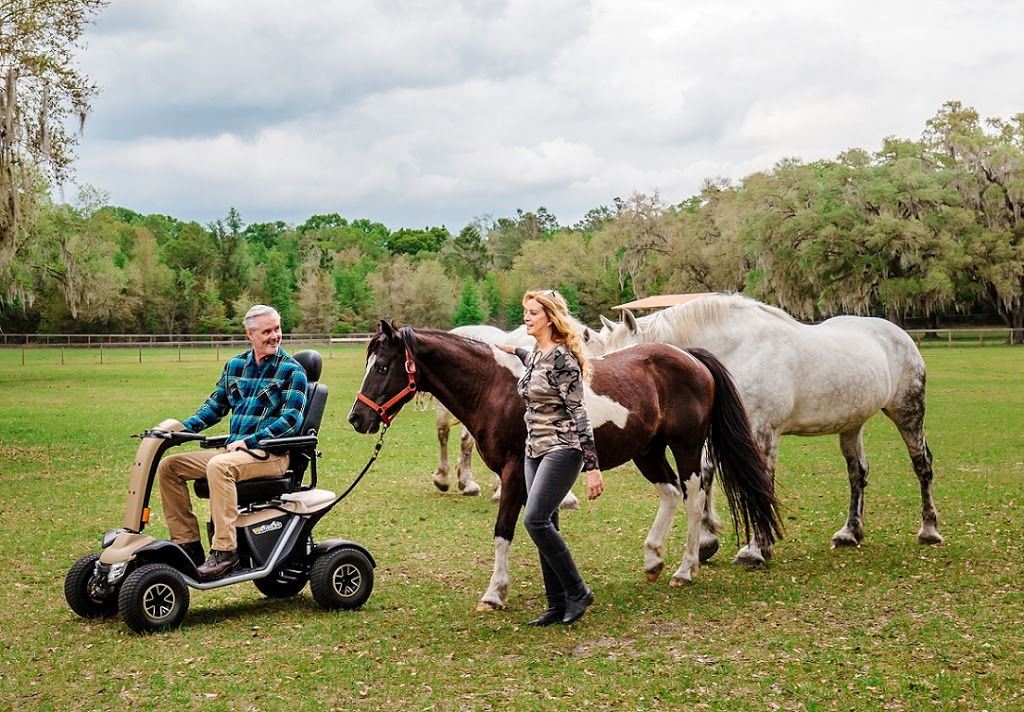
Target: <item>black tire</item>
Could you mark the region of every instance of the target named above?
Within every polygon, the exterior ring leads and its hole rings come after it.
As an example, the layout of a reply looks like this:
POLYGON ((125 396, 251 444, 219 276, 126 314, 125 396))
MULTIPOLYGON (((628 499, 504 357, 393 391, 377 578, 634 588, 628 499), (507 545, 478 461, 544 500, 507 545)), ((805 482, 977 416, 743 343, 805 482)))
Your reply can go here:
POLYGON ((93 553, 81 558, 72 565, 66 576, 64 586, 64 595, 72 611, 81 617, 86 619, 112 616, 118 611, 118 597, 116 592, 103 599, 95 598, 89 589, 89 583, 94 574, 96 561, 100 558, 100 553, 93 553))
POLYGON ((350 610, 358 608, 364 604, 371 594, 374 581, 373 565, 368 557, 361 551, 350 548, 340 548, 318 557, 313 564, 310 580, 311 591, 314 598, 321 607, 330 610, 341 608, 350 610))
POLYGON ((271 598, 287 598, 298 594, 305 586, 309 579, 310 574, 289 569, 286 577, 280 570, 264 578, 256 579, 253 582, 256 588, 264 595, 271 598))
POLYGON ((177 570, 164 564, 148 564, 140 567, 125 579, 118 597, 120 613, 125 623, 135 632, 144 633, 175 628, 181 624, 188 610, 190 599, 189 589, 183 578, 177 570))

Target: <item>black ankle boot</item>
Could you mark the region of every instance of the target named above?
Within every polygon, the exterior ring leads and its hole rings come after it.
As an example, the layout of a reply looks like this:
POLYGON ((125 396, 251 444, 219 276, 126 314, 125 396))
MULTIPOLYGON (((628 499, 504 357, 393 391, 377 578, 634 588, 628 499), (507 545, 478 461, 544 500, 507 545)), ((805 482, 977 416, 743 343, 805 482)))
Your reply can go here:
POLYGON ((593 604, 594 600, 594 596, 591 590, 584 584, 581 590, 574 596, 566 596, 566 606, 564 615, 561 619, 561 623, 566 624, 571 624, 583 616, 589 606, 593 604))
POLYGON ((550 607, 537 618, 528 622, 527 625, 538 627, 548 626, 560 622, 565 614, 565 608, 550 607))

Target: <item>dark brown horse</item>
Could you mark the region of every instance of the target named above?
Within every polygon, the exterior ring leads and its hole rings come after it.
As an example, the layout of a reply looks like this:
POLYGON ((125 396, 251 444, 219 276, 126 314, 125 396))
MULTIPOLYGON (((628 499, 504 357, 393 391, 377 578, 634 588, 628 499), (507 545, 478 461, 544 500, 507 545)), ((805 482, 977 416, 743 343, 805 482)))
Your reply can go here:
MULTIPOLYGON (((594 376, 585 394, 601 466, 605 471, 632 460, 647 479, 655 485, 662 502, 644 545, 645 570, 650 581, 657 580, 664 566, 664 546, 680 497, 684 498, 688 521, 686 552, 671 582, 674 586, 690 580, 699 567, 699 539, 705 499, 701 471, 701 454, 705 441, 713 453, 736 526, 771 543, 782 533, 771 475, 751 433, 747 417, 727 371, 712 354, 699 350, 686 351, 662 344, 644 344, 593 360, 594 376), (682 478, 673 470, 665 454, 671 450, 682 478)), ((508 596, 508 553, 519 514, 526 501, 524 458, 526 433, 523 401, 517 393, 513 357, 491 346, 446 332, 395 327, 382 320, 367 349, 366 375, 348 420, 359 433, 372 433, 391 420, 418 389, 431 393, 471 431, 484 463, 502 478, 502 493, 494 532, 496 552, 493 575, 477 610, 505 608, 508 596)))

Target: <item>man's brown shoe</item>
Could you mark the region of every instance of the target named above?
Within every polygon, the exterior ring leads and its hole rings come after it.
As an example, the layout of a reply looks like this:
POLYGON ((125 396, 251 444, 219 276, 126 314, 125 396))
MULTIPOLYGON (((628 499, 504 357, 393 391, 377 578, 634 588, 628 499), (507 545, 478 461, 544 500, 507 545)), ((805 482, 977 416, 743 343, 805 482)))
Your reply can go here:
POLYGON ((209 558, 201 565, 197 569, 200 576, 205 579, 215 579, 223 576, 238 566, 240 562, 239 557, 236 550, 228 551, 211 550, 209 558))

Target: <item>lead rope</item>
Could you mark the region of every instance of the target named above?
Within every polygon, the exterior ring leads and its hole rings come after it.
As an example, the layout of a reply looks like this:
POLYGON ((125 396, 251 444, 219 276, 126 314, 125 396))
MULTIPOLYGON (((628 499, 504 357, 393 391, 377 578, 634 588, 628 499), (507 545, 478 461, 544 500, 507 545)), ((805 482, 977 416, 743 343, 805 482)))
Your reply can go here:
POLYGON ((348 489, 335 500, 334 504, 336 504, 346 497, 355 487, 368 471, 377 458, 382 447, 385 434, 389 426, 385 423, 381 430, 380 435, 374 449, 373 453, 371 457, 355 480, 351 484, 348 489))

